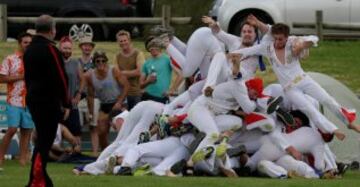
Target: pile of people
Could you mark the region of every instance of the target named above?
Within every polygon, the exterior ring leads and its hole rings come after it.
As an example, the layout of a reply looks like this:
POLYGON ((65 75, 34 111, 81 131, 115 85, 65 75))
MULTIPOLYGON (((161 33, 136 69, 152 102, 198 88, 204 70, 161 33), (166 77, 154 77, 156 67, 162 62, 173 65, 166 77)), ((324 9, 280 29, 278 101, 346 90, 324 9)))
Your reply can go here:
MULTIPOLYGON (((327 144, 334 138, 344 141, 345 134, 319 111, 320 104, 327 107, 350 129, 360 133, 360 126, 354 124, 356 117, 355 111, 343 107, 309 76, 302 70, 300 61, 309 55, 309 48, 318 44, 317 36, 289 36, 289 27, 284 24, 265 25, 253 15, 249 15, 241 27, 241 38, 222 31, 216 22, 209 17, 202 17, 203 22, 210 26, 197 29, 186 44, 176 37, 172 29, 156 26, 150 30, 150 36, 144 45, 151 52, 151 47, 165 48, 171 59, 171 66, 184 77, 193 77, 194 82, 182 93, 170 102, 165 104, 156 100, 140 102, 126 114, 122 113, 113 118, 114 123, 120 123, 121 127, 115 141, 102 152, 95 162, 85 165, 75 167, 73 172, 78 175, 86 174, 97 175, 105 174, 142 176, 143 175, 176 176, 196 175, 237 177, 238 176, 259 175, 274 178, 302 177, 307 178, 333 178, 342 175, 346 167, 338 167, 335 155, 327 144), (263 56, 267 58, 279 82, 271 84, 264 88, 263 81, 255 76, 257 69, 264 70, 263 56)), ((152 64, 146 62, 143 68, 148 75, 152 75, 152 64)), ((153 81, 151 77, 147 77, 145 83, 153 81)))

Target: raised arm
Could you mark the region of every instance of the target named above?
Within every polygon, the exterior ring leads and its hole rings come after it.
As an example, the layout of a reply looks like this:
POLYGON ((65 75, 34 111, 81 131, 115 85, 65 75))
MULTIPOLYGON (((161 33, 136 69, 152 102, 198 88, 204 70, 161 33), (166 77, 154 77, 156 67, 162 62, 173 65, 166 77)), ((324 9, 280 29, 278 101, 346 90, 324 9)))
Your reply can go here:
POLYGON ((231 80, 232 84, 231 92, 235 99, 239 105, 243 110, 245 113, 249 113, 253 112, 256 108, 256 105, 254 101, 250 100, 249 96, 248 95, 247 87, 245 86, 244 82, 235 80, 231 80))
POLYGON ((224 32, 220 27, 212 18, 207 16, 203 16, 202 21, 210 27, 212 31, 214 36, 228 47, 229 51, 232 51, 238 49, 241 45, 240 37, 224 32))

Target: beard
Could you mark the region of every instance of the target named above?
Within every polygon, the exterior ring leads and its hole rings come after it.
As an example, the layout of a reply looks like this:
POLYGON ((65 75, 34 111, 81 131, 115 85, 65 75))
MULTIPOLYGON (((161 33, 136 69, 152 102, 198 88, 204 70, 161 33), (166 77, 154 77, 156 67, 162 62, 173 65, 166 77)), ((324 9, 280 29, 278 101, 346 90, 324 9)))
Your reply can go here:
POLYGON ((66 60, 70 58, 72 55, 72 53, 70 52, 62 52, 64 59, 66 59, 66 60))

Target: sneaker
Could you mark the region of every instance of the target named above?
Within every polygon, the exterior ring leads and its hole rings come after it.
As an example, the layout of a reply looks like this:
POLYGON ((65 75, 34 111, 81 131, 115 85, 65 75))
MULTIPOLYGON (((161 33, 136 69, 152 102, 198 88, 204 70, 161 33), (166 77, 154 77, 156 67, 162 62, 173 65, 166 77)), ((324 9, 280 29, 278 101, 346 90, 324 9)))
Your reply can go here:
POLYGON ((113 174, 114 167, 116 166, 117 162, 117 158, 115 156, 111 156, 110 158, 109 156, 109 159, 105 169, 105 174, 109 175, 112 174, 113 174))
POLYGON ((350 110, 345 108, 341 108, 341 112, 344 118, 347 120, 348 124, 350 124, 356 120, 356 111, 354 110, 350 110))
POLYGON ((227 141, 222 141, 216 148, 216 157, 220 158, 224 157, 225 153, 226 155, 228 144, 225 142, 227 141))
POLYGON ((133 175, 136 176, 140 176, 151 175, 151 166, 148 164, 146 164, 140 167, 135 170, 133 175))
POLYGON ((168 122, 168 120, 169 116, 165 115, 160 115, 160 117, 158 119, 157 123, 159 126, 159 135, 160 139, 162 139, 166 137, 169 133, 168 134, 170 127, 170 126, 168 122))
POLYGON ((337 169, 338 167, 337 175, 342 176, 343 176, 350 167, 350 164, 341 163, 337 163, 337 169))
POLYGON ((189 147, 189 153, 192 154, 193 154, 198 146, 204 138, 205 138, 206 134, 202 132, 200 132, 196 134, 195 138, 191 143, 189 147))
POLYGON ((186 160, 183 159, 181 160, 176 163, 170 168, 170 172, 176 175, 180 173, 183 173, 185 171, 187 163, 186 160))
POLYGON ((211 147, 207 147, 196 152, 192 155, 192 161, 194 164, 209 158, 214 151, 214 148, 210 146, 211 147))
POLYGON ((167 34, 170 39, 172 39, 174 35, 175 34, 174 29, 173 27, 165 27, 161 25, 157 25, 153 27, 149 30, 149 35, 158 36, 165 34, 167 34))
POLYGON ((140 144, 145 143, 150 141, 150 132, 148 131, 144 131, 146 132, 141 132, 139 136, 138 144, 140 144))
POLYGON ((73 174, 77 175, 81 175, 83 173, 85 165, 78 165, 80 166, 75 166, 72 171, 73 173, 73 174))
POLYGON ((121 167, 118 171, 116 175, 128 176, 132 175, 132 171, 130 167, 121 167))
POLYGON ((235 147, 229 148, 226 150, 226 154, 231 158, 232 157, 240 156, 241 154, 245 154, 247 151, 245 146, 241 144, 242 145, 239 145, 235 147))
POLYGON ((279 106, 282 101, 283 101, 283 97, 281 96, 279 96, 274 98, 272 97, 270 98, 267 105, 267 114, 271 114, 277 110, 278 108, 279 110, 279 106))
POLYGON ((276 114, 278 118, 279 117, 285 124, 292 126, 295 126, 295 121, 293 117, 290 113, 284 111, 283 109, 279 108, 276 110, 276 114))

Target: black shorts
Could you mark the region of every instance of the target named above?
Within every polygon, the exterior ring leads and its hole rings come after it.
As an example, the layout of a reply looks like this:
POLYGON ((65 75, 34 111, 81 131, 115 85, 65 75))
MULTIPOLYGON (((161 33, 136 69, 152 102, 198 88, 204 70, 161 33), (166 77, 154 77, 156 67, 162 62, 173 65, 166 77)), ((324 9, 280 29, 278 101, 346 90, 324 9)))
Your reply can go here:
POLYGON ((81 128, 80 121, 79 110, 77 109, 71 109, 70 112, 69 116, 67 120, 63 122, 64 126, 66 126, 69 130, 74 136, 80 136, 81 134, 81 128))
POLYGON ((104 113, 109 114, 110 113, 112 109, 115 104, 116 103, 101 103, 100 106, 100 111, 104 113))

